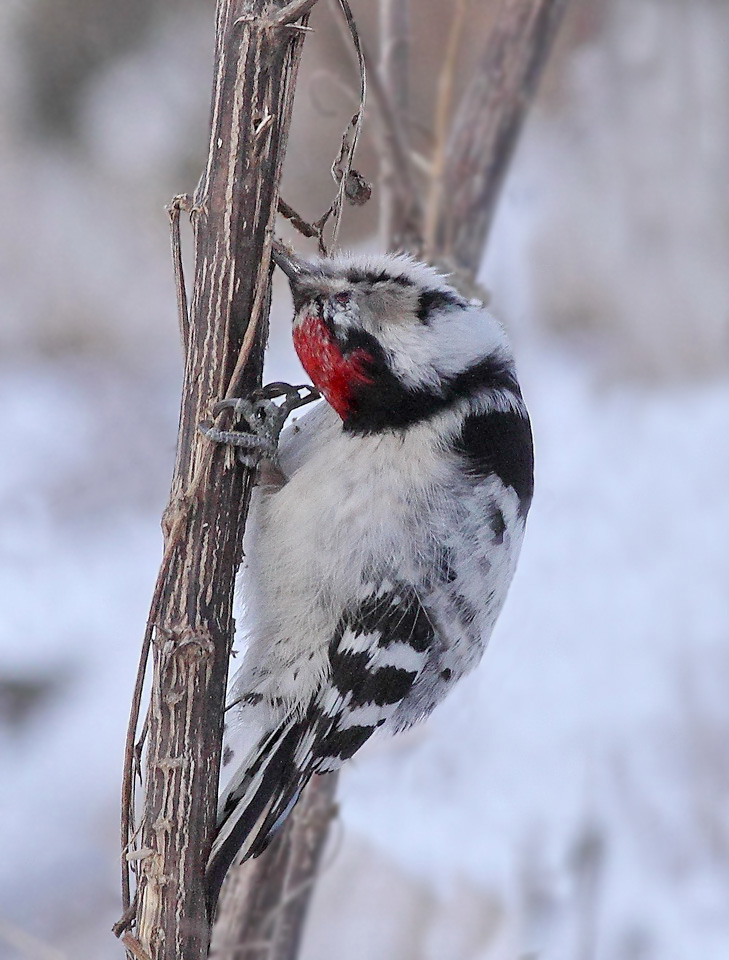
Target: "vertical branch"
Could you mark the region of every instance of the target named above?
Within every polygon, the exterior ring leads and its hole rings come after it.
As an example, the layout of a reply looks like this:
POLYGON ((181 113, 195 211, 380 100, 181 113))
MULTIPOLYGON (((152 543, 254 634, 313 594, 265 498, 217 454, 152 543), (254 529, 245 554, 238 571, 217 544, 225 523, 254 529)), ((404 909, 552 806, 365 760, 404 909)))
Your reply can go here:
POLYGON ((241 866, 232 868, 223 887, 210 953, 211 960, 237 960, 244 955, 249 960, 296 960, 303 932, 305 919, 325 845, 330 822, 335 812, 334 799, 337 782, 337 773, 313 777, 283 828, 262 856, 241 866))
MULTIPOLYGON (((410 137, 408 127, 410 111, 410 62, 411 28, 409 0, 380 0, 379 7, 380 60, 378 73, 382 87, 387 93, 388 108, 392 115, 392 124, 397 130, 406 154, 409 154, 410 137)), ((396 160, 393 149, 385 149, 382 154, 380 166, 380 188, 381 192, 380 217, 383 243, 389 250, 404 246, 412 238, 408 236, 412 211, 408 207, 408 197, 399 187, 398 171, 395 167, 396 160)), ((392 130, 384 125, 382 135, 386 138, 392 137, 392 130)))
POLYGON ((233 633, 232 602, 235 572, 239 564, 250 479, 228 450, 210 444, 195 428, 231 387, 242 391, 259 384, 269 301, 270 248, 295 80, 303 33, 286 25, 296 11, 287 6, 276 25, 262 18, 272 5, 264 0, 218 0, 214 83, 208 159, 194 198, 195 272, 176 459, 169 506, 165 513, 165 552, 148 621, 147 638, 152 638, 153 668, 140 840, 127 837, 130 857, 138 863, 136 913, 117 926, 120 934, 130 922, 137 928, 127 939, 128 949, 156 960, 200 960, 207 955, 209 932, 203 887, 204 870, 214 825, 227 668, 233 633))
POLYGON ((332 166, 332 174, 338 185, 336 196, 330 210, 323 216, 324 223, 331 215, 332 221, 331 236, 327 245, 323 247, 323 252, 327 253, 336 248, 344 201, 351 183, 352 164, 363 122, 367 90, 367 80, 364 56, 358 30, 348 0, 336 0, 347 25, 358 67, 360 80, 359 105, 343 136, 340 150, 332 166))
POLYGON ((381 222, 391 223, 396 234, 391 241, 389 228, 385 231, 388 235, 383 237, 383 244, 390 249, 397 247, 417 252, 421 246, 420 226, 422 215, 413 172, 407 127, 392 98, 390 91, 378 69, 372 69, 372 58, 363 41, 359 40, 359 50, 352 44, 351 22, 340 0, 330 0, 330 6, 338 14, 340 10, 345 14, 344 19, 338 15, 334 18, 346 47, 360 72, 366 62, 368 82, 376 106, 377 134, 382 149, 381 168, 381 222), (397 209, 397 226, 386 211, 397 209))
POLYGON ((441 211, 444 175, 456 72, 459 64, 458 58, 461 42, 468 0, 456 0, 455 9, 446 47, 444 60, 440 70, 436 103, 434 129, 434 149, 431 163, 429 193, 425 212, 424 235, 424 249, 426 257, 434 257, 438 227, 441 211))
POLYGON ((447 162, 443 177, 443 195, 448 201, 440 204, 436 251, 437 255, 475 274, 480 264, 500 189, 527 110, 536 88, 568 0, 504 0, 498 20, 489 38, 477 71, 461 104, 447 150, 447 162))
POLYGON ((410 71, 411 23, 409 0, 380 0, 381 70, 381 74, 390 94, 396 110, 401 117, 408 118, 410 108, 410 71))

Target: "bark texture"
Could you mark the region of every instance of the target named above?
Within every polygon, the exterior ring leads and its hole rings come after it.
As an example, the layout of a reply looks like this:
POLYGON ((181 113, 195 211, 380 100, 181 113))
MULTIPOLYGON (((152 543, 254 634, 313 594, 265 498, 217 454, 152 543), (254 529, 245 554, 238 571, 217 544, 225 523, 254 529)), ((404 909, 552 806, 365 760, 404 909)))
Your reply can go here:
POLYGON ((209 417, 212 404, 221 397, 242 394, 259 384, 269 301, 270 249, 295 78, 303 33, 286 25, 271 26, 267 16, 277 8, 264 0, 218 0, 215 71, 208 160, 190 208, 195 238, 195 277, 186 347, 185 371, 176 460, 169 507, 165 513, 165 554, 149 618, 154 666, 148 724, 141 841, 134 856, 139 868, 135 936, 141 950, 153 960, 197 960, 207 955, 209 938, 203 884, 205 864, 215 821, 223 707, 233 630, 232 603, 235 572, 239 564, 250 478, 226 448, 209 443, 197 430, 197 423, 209 417))

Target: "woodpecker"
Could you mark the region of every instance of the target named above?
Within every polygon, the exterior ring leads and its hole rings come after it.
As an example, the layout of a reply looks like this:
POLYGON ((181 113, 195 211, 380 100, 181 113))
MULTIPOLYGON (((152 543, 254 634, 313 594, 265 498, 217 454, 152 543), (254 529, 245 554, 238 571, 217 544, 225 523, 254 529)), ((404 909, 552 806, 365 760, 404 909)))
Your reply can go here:
POLYGON ((380 729, 396 733, 427 717, 458 680, 478 664, 505 600, 519 554, 533 491, 533 450, 530 423, 505 330, 480 302, 466 299, 436 270, 405 255, 343 257, 307 262, 276 245, 273 258, 289 279, 294 304, 293 341, 302 365, 323 399, 275 438, 286 415, 269 400, 230 401, 244 430, 224 432, 204 427, 211 439, 236 443, 248 465, 265 457, 250 507, 239 590, 245 607, 243 664, 231 688, 235 715, 227 727, 245 729, 251 742, 241 751, 227 741, 223 765, 233 776, 221 795, 218 829, 208 863, 208 892, 212 909, 228 865, 262 853, 312 775, 336 770, 380 729))

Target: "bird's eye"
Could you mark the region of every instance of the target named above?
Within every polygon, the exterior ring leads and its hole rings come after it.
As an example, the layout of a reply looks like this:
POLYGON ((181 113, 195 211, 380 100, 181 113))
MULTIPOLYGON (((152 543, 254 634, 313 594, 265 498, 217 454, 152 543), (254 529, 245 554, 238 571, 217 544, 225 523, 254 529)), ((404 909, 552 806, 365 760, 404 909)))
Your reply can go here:
POLYGON ((351 298, 349 292, 341 292, 336 294, 334 298, 335 302, 340 305, 345 306, 349 304, 351 298))

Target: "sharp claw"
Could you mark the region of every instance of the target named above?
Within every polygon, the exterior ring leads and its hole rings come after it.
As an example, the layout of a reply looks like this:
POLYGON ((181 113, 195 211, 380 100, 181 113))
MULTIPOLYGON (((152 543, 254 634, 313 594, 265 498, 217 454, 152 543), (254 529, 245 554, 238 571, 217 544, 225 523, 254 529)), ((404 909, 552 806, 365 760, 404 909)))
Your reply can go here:
POLYGON ((252 412, 256 405, 256 401, 271 401, 282 397, 286 398, 284 403, 276 406, 279 410, 290 411, 319 398, 320 394, 309 384, 293 385, 282 382, 274 382, 252 392, 247 398, 227 398, 216 402, 213 408, 213 416, 217 417, 224 409, 232 409, 237 417, 242 417, 252 412), (304 391, 303 397, 300 391, 304 391))
POLYGON ((249 430, 224 430, 216 427, 213 421, 205 420, 198 424, 198 430, 211 441, 231 445, 237 448, 238 459, 247 467, 254 469, 264 457, 276 462, 278 439, 286 419, 293 410, 319 398, 319 393, 309 385, 294 386, 280 382, 275 382, 251 393, 247 398, 226 398, 215 403, 212 412, 215 419, 226 409, 232 409, 235 422, 243 422, 249 430), (274 402, 281 397, 286 398, 280 403, 274 402))
POLYGON ((217 417, 224 409, 233 409, 235 416, 240 419, 250 410, 251 404, 249 398, 228 398, 216 402, 212 411, 214 417, 217 417))
POLYGON ((254 393, 264 399, 275 399, 284 396, 286 399, 284 406, 291 410, 319 398, 320 394, 311 386, 307 384, 299 385, 292 385, 281 382, 272 382, 254 393), (300 394, 301 390, 306 391, 303 397, 300 394))

